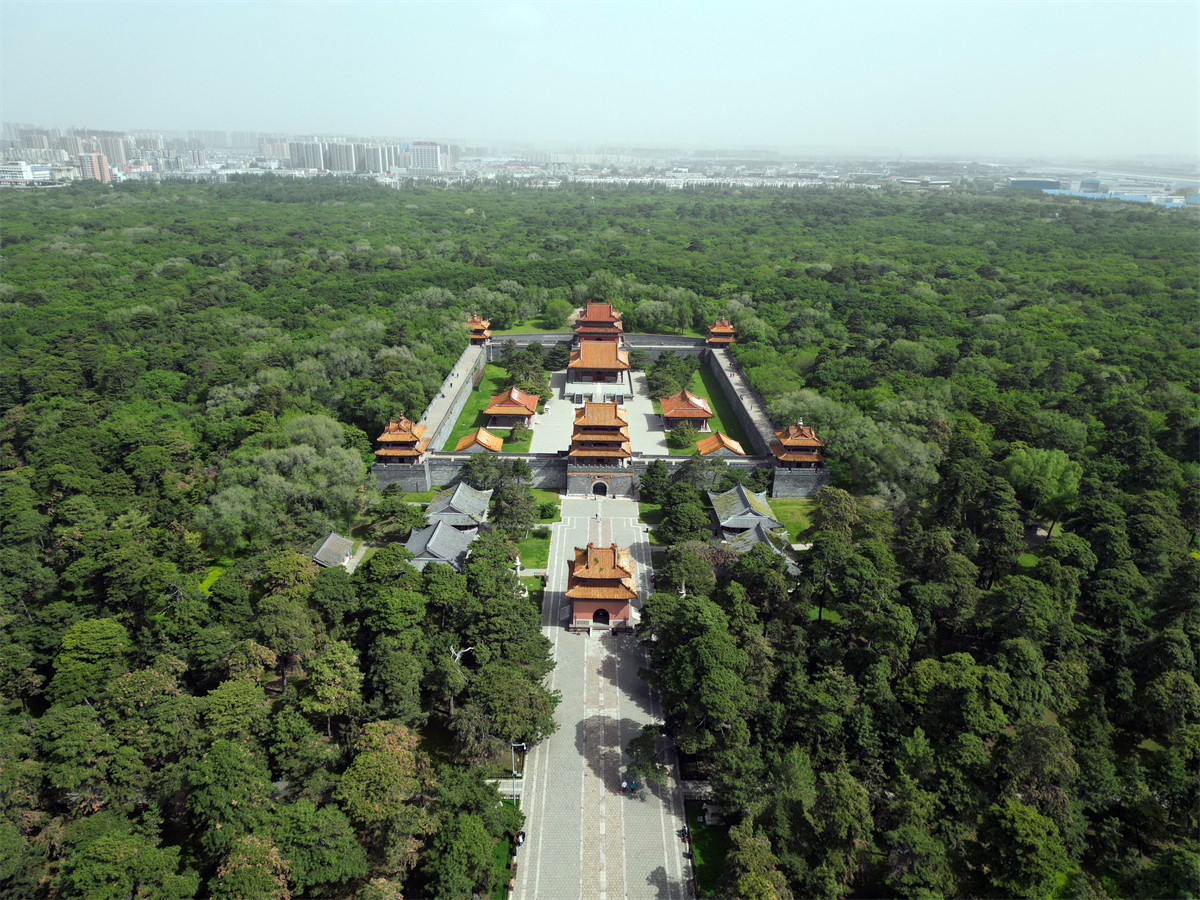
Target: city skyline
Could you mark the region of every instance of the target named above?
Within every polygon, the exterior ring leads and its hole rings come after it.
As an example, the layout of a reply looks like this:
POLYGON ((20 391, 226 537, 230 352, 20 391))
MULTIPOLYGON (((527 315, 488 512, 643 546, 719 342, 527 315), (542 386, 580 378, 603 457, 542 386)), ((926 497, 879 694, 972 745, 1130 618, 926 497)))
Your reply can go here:
POLYGON ((134 4, 113 2, 58 4, 72 15, 45 16, 45 4, 6 2, 3 39, 6 122, 101 123, 134 131, 206 128, 296 134, 388 135, 478 143, 682 148, 756 147, 821 154, 1103 157, 1172 156, 1194 158, 1200 138, 1196 117, 1199 5, 1179 3, 1042 4, 1035 19, 1013 4, 694 4, 690 5, 534 3, 426 4, 288 4, 286 17, 275 4, 235 3, 134 4), (300 79, 283 64, 290 58, 308 59, 316 78, 300 79), (98 76, 105 88, 86 93, 71 88, 98 76))

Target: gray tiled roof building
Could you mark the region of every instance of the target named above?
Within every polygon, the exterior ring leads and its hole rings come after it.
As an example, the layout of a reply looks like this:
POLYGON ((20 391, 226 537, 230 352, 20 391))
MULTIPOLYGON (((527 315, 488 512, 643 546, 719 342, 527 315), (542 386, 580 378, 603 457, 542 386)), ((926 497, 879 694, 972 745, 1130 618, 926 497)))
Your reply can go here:
POLYGON ((459 572, 463 572, 469 545, 476 535, 475 531, 463 532, 444 522, 439 522, 424 529, 414 530, 404 545, 415 556, 411 564, 419 570, 423 570, 426 565, 434 562, 447 564, 459 572))
POLYGON ((783 527, 782 523, 775 520, 767 498, 766 492, 754 493, 739 485, 729 491, 722 493, 707 492, 719 527, 725 533, 735 533, 749 529, 760 523, 770 530, 783 527))
POLYGON ((486 519, 488 506, 493 490, 477 491, 461 481, 455 488, 436 493, 426 509, 426 516, 430 524, 444 522, 459 529, 479 527, 486 519))
POLYGON ((740 554, 746 553, 759 543, 765 544, 777 555, 782 556, 785 560, 788 573, 794 577, 799 576, 800 571, 790 554, 785 550, 789 545, 787 539, 772 532, 760 522, 753 527, 746 531, 729 536, 726 547, 740 554))
POLYGON ((312 559, 319 565, 327 567, 341 566, 348 562, 352 554, 353 544, 351 540, 331 531, 321 541, 316 544, 311 552, 312 559))

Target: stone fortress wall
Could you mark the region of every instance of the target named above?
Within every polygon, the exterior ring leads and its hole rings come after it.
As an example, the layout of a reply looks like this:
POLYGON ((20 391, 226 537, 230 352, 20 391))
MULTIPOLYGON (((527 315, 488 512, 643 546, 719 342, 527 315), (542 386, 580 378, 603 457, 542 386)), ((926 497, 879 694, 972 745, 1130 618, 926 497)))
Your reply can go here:
MULTIPOLYGON (((416 465, 372 466, 378 490, 397 483, 410 492, 422 492, 456 483, 469 456, 440 450, 455 425, 486 362, 501 360, 505 343, 511 339, 521 350, 535 342, 547 349, 558 343, 570 344, 575 337, 572 331, 496 336, 484 348, 469 345, 443 385, 443 397, 435 400, 420 419, 432 436, 423 464, 416 465), (469 379, 461 375, 467 369, 473 374, 469 379)), ((644 349, 653 361, 665 350, 698 355, 710 366, 753 447, 744 448, 757 455, 727 461, 730 466, 751 468, 775 466, 769 447, 775 428, 763 402, 726 348, 709 348, 703 338, 639 334, 625 334, 626 349, 644 349)), ((504 459, 525 460, 533 471, 532 487, 574 494, 590 494, 597 481, 606 484, 607 496, 633 498, 642 473, 655 460, 662 459, 672 471, 687 457, 636 453, 626 468, 570 464, 566 448, 555 454, 503 454, 504 459)), ((775 467, 771 496, 776 497, 807 497, 829 482, 829 469, 786 469, 775 467)))
POLYGON ((714 374, 739 421, 751 442, 753 451, 760 456, 771 456, 770 444, 774 437, 775 428, 768 415, 764 404, 756 391, 745 377, 731 355, 724 348, 709 351, 707 361, 710 369, 714 374), (738 385, 734 384, 733 377, 738 377, 738 385))
POLYGON ((427 426, 426 436, 431 436, 429 446, 430 450, 440 450, 454 428, 457 420, 483 372, 486 362, 486 356, 478 346, 469 346, 441 387, 442 396, 450 399, 449 407, 437 410, 438 403, 431 403, 419 423, 427 426), (473 361, 469 358, 473 355, 477 358, 473 361), (464 370, 470 374, 464 378, 464 370))

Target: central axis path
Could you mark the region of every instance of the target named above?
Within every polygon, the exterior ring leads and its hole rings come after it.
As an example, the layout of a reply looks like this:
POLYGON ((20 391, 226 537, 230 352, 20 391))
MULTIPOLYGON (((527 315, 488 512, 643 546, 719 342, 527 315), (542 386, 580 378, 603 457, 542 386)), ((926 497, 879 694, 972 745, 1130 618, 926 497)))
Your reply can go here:
POLYGON ((643 790, 638 799, 621 793, 620 786, 627 762, 621 751, 645 724, 662 722, 659 709, 638 673, 647 660, 633 635, 580 636, 565 631, 567 561, 574 549, 592 543, 632 548, 637 563, 640 598, 649 595, 649 545, 634 501, 568 499, 563 501, 563 522, 553 526, 542 625, 553 644, 557 664, 548 683, 564 695, 556 714, 560 730, 530 751, 522 793, 528 841, 518 852, 518 871, 514 895, 519 900, 557 900, 577 897, 586 900, 684 900, 688 895, 685 847, 677 834, 683 823, 683 803, 674 778, 667 789, 643 790))

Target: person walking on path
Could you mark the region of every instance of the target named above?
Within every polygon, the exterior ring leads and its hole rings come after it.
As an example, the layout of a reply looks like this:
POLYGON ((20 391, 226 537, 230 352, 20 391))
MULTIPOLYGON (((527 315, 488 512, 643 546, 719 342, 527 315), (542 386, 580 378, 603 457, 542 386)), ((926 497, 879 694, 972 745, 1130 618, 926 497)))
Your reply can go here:
POLYGON ((621 784, 621 789, 622 793, 625 793, 627 788, 627 782, 623 780, 621 784))

